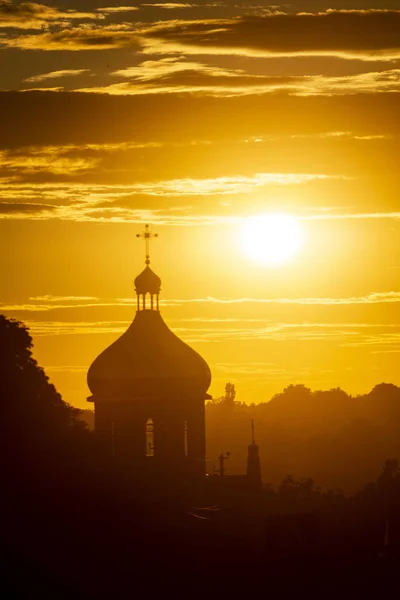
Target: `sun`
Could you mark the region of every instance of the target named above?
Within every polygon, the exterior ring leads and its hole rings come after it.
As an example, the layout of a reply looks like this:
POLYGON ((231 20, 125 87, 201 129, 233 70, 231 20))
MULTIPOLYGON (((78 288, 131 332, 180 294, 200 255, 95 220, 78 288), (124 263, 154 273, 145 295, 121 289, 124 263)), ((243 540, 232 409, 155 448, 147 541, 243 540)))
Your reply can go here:
POLYGON ((248 257, 254 260, 274 266, 279 265, 287 261, 295 255, 301 248, 303 241, 303 232, 298 219, 288 214, 265 214, 247 218, 243 224, 241 232, 241 239, 243 250, 248 257))

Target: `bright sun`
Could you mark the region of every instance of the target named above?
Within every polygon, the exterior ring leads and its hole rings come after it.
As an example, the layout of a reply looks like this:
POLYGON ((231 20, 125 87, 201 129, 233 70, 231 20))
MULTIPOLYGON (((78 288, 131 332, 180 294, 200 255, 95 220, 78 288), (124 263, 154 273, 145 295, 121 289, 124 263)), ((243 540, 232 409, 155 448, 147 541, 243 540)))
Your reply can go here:
POLYGON ((278 265, 288 260, 298 252, 301 247, 303 240, 303 233, 299 221, 294 217, 284 214, 266 214, 247 218, 244 222, 241 233, 242 246, 246 255, 254 260, 272 265, 278 265))

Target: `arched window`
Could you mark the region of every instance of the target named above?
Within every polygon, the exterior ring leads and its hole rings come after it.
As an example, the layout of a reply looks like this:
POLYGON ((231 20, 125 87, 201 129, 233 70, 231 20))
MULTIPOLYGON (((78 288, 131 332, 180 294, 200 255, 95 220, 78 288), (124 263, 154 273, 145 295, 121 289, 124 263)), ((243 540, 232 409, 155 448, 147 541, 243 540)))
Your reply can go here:
POLYGON ((184 422, 184 455, 187 456, 188 456, 188 423, 186 419, 184 422))
POLYGON ((146 450, 146 456, 150 457, 155 455, 154 438, 154 423, 153 421, 150 417, 146 422, 145 430, 146 450))

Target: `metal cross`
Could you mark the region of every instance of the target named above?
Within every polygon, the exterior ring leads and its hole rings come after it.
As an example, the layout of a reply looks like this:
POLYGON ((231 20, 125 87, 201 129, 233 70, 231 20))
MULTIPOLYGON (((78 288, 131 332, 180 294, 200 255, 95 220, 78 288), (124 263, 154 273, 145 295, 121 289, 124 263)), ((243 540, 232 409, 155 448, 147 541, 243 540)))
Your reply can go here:
POLYGON ((136 236, 137 238, 141 238, 145 240, 146 248, 146 257, 145 264, 148 265, 150 264, 150 259, 149 255, 150 249, 150 240, 153 238, 157 238, 158 234, 150 231, 150 227, 149 224, 145 224, 145 229, 141 234, 137 234, 136 236))

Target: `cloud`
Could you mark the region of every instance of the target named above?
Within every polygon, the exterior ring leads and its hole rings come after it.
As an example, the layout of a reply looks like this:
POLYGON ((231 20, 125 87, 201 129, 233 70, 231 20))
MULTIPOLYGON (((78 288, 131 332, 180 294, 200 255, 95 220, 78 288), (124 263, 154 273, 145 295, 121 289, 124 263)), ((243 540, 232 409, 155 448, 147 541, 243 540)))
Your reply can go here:
POLYGON ((141 4, 141 6, 159 8, 168 10, 179 9, 196 8, 200 7, 202 8, 211 6, 215 6, 215 4, 213 5, 204 5, 184 3, 172 3, 166 2, 164 3, 151 3, 141 4))
POLYGON ((141 49, 141 44, 129 25, 124 24, 114 25, 100 27, 89 25, 82 25, 77 27, 64 29, 33 35, 23 35, 6 38, 0 38, 0 45, 10 48, 17 48, 25 50, 33 50, 52 51, 59 50, 70 51, 93 50, 108 50, 116 48, 124 48, 141 49))
MULTIPOLYGON (((199 226, 206 227, 217 224, 236 225, 243 217, 244 213, 238 208, 236 213, 228 212, 215 200, 219 197, 232 199, 236 193, 241 202, 245 194, 264 189, 254 180, 243 181, 232 178, 219 178, 207 182, 201 181, 181 180, 173 184, 179 186, 171 193, 172 182, 158 182, 123 186, 70 183, 60 184, 22 184, 17 182, 0 185, 0 202, 3 198, 2 219, 24 219, 29 211, 29 219, 91 222, 138 223, 149 221, 154 223, 175 226, 199 226), (233 188, 226 194, 222 179, 231 180, 230 186, 238 185, 237 192, 233 188), (205 201, 209 196, 211 204, 206 205, 205 201), (192 186, 192 191, 188 190, 187 186, 192 186), (206 183, 208 188, 201 188, 206 183)), ((355 213, 325 212, 313 213, 299 216, 303 220, 331 220, 335 221, 374 220, 400 221, 400 212, 355 213)), ((290 185, 288 181, 282 185, 290 185)))
POLYGON ((131 81, 96 87, 86 87, 76 91, 91 92, 119 95, 186 93, 217 96, 252 95, 283 92, 300 96, 323 95, 337 95, 390 92, 400 92, 400 69, 395 69, 335 77, 323 76, 278 76, 250 75, 239 69, 227 69, 174 57, 167 57, 162 59, 145 61, 136 66, 114 71, 111 75, 115 77, 123 77, 131 81))
POLYGON ((400 10, 328 10, 317 13, 277 14, 263 16, 187 21, 179 20, 157 23, 141 31, 146 47, 146 52, 152 53, 159 52, 165 53, 181 52, 187 54, 235 54, 253 56, 327 55, 368 60, 386 60, 400 57, 400 10))
POLYGON ((120 306, 121 304, 117 302, 91 301, 80 300, 79 303, 74 303, 70 300, 64 300, 65 303, 59 304, 51 299, 44 304, 35 303, 15 304, 0 304, 0 311, 4 312, 21 314, 26 313, 42 313, 64 309, 68 309, 73 310, 85 308, 111 307, 120 306))
POLYGON ((136 222, 146 219, 172 225, 188 225, 235 224, 245 215, 271 208, 289 210, 305 221, 399 220, 400 215, 395 194, 383 204, 377 202, 374 196, 379 190, 385 175, 397 181, 391 170, 395 162, 398 139, 365 135, 361 141, 351 132, 333 132, 314 136, 289 136, 257 138, 232 142, 159 143, 118 143, 54 146, 32 146, 0 150, 0 201, 16 205, 12 211, 8 205, 3 210, 3 218, 22 218, 28 210, 32 218, 66 220, 136 222), (358 162, 362 155, 365 163, 375 167, 385 155, 384 170, 375 182, 360 178, 358 164, 351 161, 356 151, 358 162), (322 171, 309 174, 306 170, 309 159, 306 153, 311 142, 316 155, 323 157, 318 166, 322 171), (355 202, 354 196, 368 184, 370 189, 360 202, 355 202), (295 166, 297 171, 276 172, 272 170, 276 165, 286 169, 295 166), (270 172, 253 171, 262 166, 271 168, 270 172), (29 205, 26 211, 16 211, 24 204, 29 205), (273 153, 278 147, 280 155, 277 160, 273 153), (43 213, 43 205, 49 206, 48 214, 43 213), (341 155, 332 162, 332 153, 341 155), (392 162, 387 157, 392 151, 392 162), (33 205, 38 205, 37 216, 33 205), (322 172, 325 165, 329 172, 322 172))
POLYGON ((305 220, 359 220, 375 219, 382 220, 380 219, 400 220, 400 212, 378 212, 374 213, 323 213, 301 217, 305 220))
POLYGON ((385 352, 388 352, 389 350, 393 351, 393 349, 387 349, 388 346, 394 346, 396 351, 398 349, 400 341, 400 333, 381 333, 378 335, 369 335, 364 336, 360 339, 345 341, 342 344, 342 346, 355 348, 353 347, 376 346, 382 346, 385 348, 385 352))
MULTIPOLYGON (((44 204, 26 202, 28 203, 0 202, 0 214, 4 217, 12 217, 18 215, 24 217, 34 214, 42 215, 51 211, 55 209, 56 207, 44 204)), ((2 218, 0 215, 0 220, 2 218)))
POLYGON ((24 80, 26 82, 34 82, 32 83, 44 81, 49 79, 53 79, 80 75, 84 73, 87 73, 91 70, 87 69, 67 69, 63 70, 59 70, 33 76, 32 76, 24 80))
POLYGON ((17 4, 11 0, 0 0, 0 28, 35 29, 41 29, 51 24, 60 24, 63 22, 73 20, 98 19, 104 19, 103 15, 100 14, 80 12, 73 10, 63 11, 43 4, 32 2, 22 2, 17 4))
POLYGON ((320 174, 288 173, 257 173, 250 177, 243 176, 229 177, 219 177, 207 179, 200 179, 184 178, 165 181, 159 181, 140 183, 131 186, 132 191, 137 190, 138 193, 159 196, 165 195, 172 196, 195 196, 243 194, 249 192, 254 189, 270 185, 296 185, 315 180, 336 179, 328 175, 320 174))
POLYGON ((168 306, 169 302, 180 304, 194 303, 199 304, 289 304, 312 305, 357 305, 389 303, 400 303, 400 292, 392 291, 387 292, 373 292, 364 296, 342 297, 329 297, 325 298, 321 297, 285 298, 233 298, 229 299, 219 298, 209 296, 204 298, 162 300, 168 306))
POLYGON ((46 364, 46 373, 48 372, 61 373, 86 373, 88 369, 88 365, 65 365, 47 366, 46 364))
POLYGON ((96 297, 88 296, 61 296, 46 295, 42 296, 38 296, 29 298, 29 300, 36 302, 76 302, 89 301, 93 301, 100 300, 96 297))
POLYGON ((21 91, 28 92, 44 91, 49 92, 61 92, 65 91, 63 86, 59 86, 49 87, 45 86, 47 87, 31 87, 23 90, 21 91))
MULTIPOLYGON (((400 303, 400 292, 389 291, 387 292, 375 292, 362 296, 338 297, 318 297, 270 298, 219 298, 210 296, 202 298, 162 298, 160 302, 161 306, 167 308, 195 304, 241 305, 246 304, 256 304, 326 306, 367 305, 400 303)), ((74 310, 79 308, 110 307, 128 307, 135 306, 136 298, 118 298, 104 299, 87 296, 64 296, 44 295, 29 298, 29 303, 19 304, 0 304, 0 311, 15 312, 45 312, 66 309, 74 310)), ((211 323, 223 325, 227 323, 260 323, 259 319, 228 318, 224 319, 202 318, 178 319, 180 323, 211 323)), ((332 327, 349 328, 364 327, 400 327, 398 324, 373 324, 347 323, 331 324, 327 323, 321 324, 304 323, 296 326, 319 327, 327 328, 332 327)), ((279 330, 293 327, 290 323, 276 323, 267 325, 270 333, 278 327, 279 330)), ((186 331, 191 328, 186 327, 180 328, 186 331)), ((261 322, 265 323, 265 319, 261 322)))
POLYGON ((112 72, 111 75, 132 79, 136 79, 139 81, 147 81, 158 80, 172 75, 176 73, 180 73, 188 71, 195 71, 201 74, 206 74, 212 76, 224 75, 228 77, 235 77, 244 73, 243 71, 239 70, 234 71, 207 65, 203 63, 187 61, 181 58, 171 57, 167 57, 162 59, 145 61, 134 67, 129 67, 112 72))
MULTIPOLYGON (((22 199, 29 205, 46 199, 51 206, 51 213, 44 215, 41 206, 36 216, 30 208, 31 218, 50 218, 60 220, 134 222, 149 220, 178 225, 207 225, 219 222, 224 223, 234 223, 241 217, 209 214, 204 209, 198 214, 186 214, 191 205, 185 205, 189 198, 197 199, 204 203, 205 198, 222 198, 259 191, 269 186, 288 186, 299 185, 314 181, 332 180, 336 177, 320 174, 258 173, 253 176, 219 177, 211 179, 191 179, 187 178, 141 182, 125 185, 105 185, 70 183, 41 184, 16 182, 0 185, 0 198, 23 206, 22 199), (164 208, 149 208, 147 199, 167 199, 169 205, 164 208), (184 198, 184 207, 179 205, 179 198, 184 198), (133 201, 136 195, 138 199, 136 206, 133 201)), ((21 161, 21 168, 31 172, 42 167, 42 160, 39 154, 38 163, 28 164, 25 157, 21 161)), ((60 159, 56 168, 61 175, 68 170, 69 161, 60 159)), ((15 210, 3 213, 3 218, 24 218, 24 210, 20 214, 15 210)), ((87 161, 82 160, 82 168, 86 168, 87 161)))
MULTIPOLYGON (((171 326, 171 330, 187 342, 196 343, 212 343, 252 341, 263 341, 284 342, 288 341, 317 342, 335 342, 344 347, 381 346, 386 350, 392 350, 391 345, 397 350, 400 340, 400 326, 396 324, 340 323, 288 323, 282 322, 270 323, 266 326, 260 327, 246 327, 244 321, 242 326, 230 327, 193 327, 171 326)), ((58 320, 44 321, 28 320, 27 325, 34 336, 84 335, 99 335, 108 334, 121 335, 129 327, 130 321, 64 321, 58 320)), ((272 363, 254 362, 242 364, 244 371, 254 372, 273 367, 272 363)), ((219 363, 222 372, 225 363, 219 363)))
MULTIPOLYGON (((227 375, 229 375, 229 380, 233 382, 242 385, 244 381, 254 378, 259 385, 270 384, 272 380, 279 383, 288 382, 293 383, 296 381, 310 380, 310 370, 306 368, 296 368, 292 366, 289 370, 274 363, 251 362, 245 363, 227 363, 212 363, 213 379, 214 384, 219 382, 221 386, 225 383, 227 375)), ((320 374, 317 370, 316 375, 320 374)))
POLYGON ((128 321, 120 322, 116 321, 112 322, 103 321, 81 322, 50 321, 46 322, 30 321, 28 325, 31 332, 35 337, 42 336, 76 335, 109 334, 121 335, 126 330, 130 323, 128 321))
POLYGON ((97 8, 96 10, 99 12, 109 15, 109 14, 118 13, 123 13, 136 11, 140 10, 138 6, 116 6, 112 7, 107 7, 97 8))
MULTIPOLYGON (((92 156, 76 156, 70 155, 68 148, 58 148, 49 147, 45 148, 29 148, 18 150, 0 150, 0 170, 8 175, 12 175, 33 174, 43 172, 59 175, 82 173, 95 168, 99 160, 92 156)), ((0 188, 0 199, 1 197, 1 186, 0 188)))

